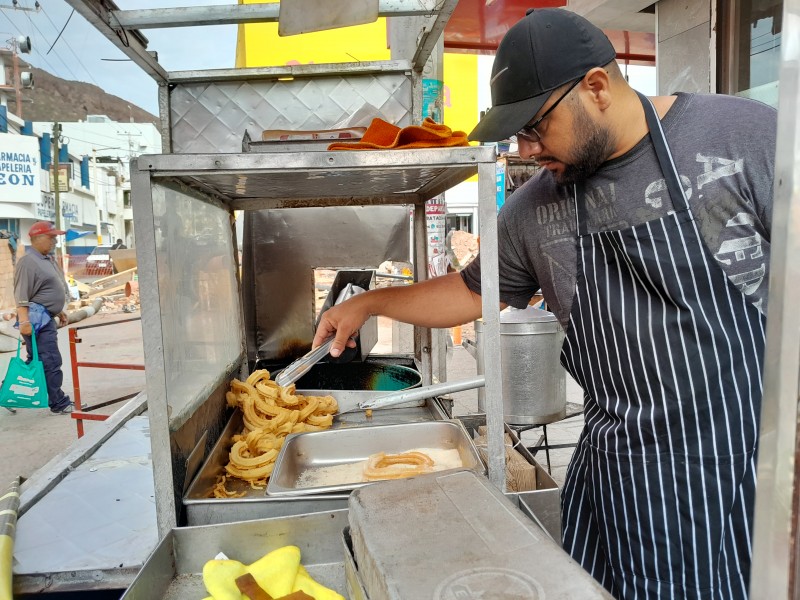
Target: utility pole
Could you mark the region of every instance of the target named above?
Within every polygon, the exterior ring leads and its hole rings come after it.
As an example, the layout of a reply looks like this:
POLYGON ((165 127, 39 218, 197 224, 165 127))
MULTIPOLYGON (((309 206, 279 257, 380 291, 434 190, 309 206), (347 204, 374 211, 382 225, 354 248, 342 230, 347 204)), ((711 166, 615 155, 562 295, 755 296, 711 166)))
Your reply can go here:
MULTIPOLYGON (((59 177, 59 144, 62 127, 58 122, 54 122, 52 134, 53 148, 53 165, 54 173, 53 178, 54 184, 55 214, 55 225, 56 229, 62 229, 61 224, 60 184, 59 177)), ((56 247, 56 258, 59 265, 63 268, 64 264, 62 259, 63 253, 59 243, 56 247)))
POLYGON ((97 214, 96 219, 96 232, 97 244, 98 246, 102 245, 102 220, 103 212, 100 203, 100 185, 97 170, 97 162, 96 149, 92 148, 92 184, 97 214))
POLYGON ((133 142, 132 137, 141 136, 141 133, 132 133, 129 128, 125 131, 117 131, 117 135, 123 135, 127 137, 128 143, 128 157, 129 163, 132 159, 134 154, 133 149, 133 142))
MULTIPOLYGON (((32 48, 29 37, 22 35, 7 41, 11 45, 7 48, 0 48, 0 102, 3 106, 7 106, 6 90, 14 89, 17 115, 22 119, 22 88, 33 88, 33 77, 30 71, 20 72, 19 67, 19 63, 18 50, 24 53, 30 53, 32 48), (13 86, 7 86, 5 68, 6 70, 5 58, 5 54, 11 54, 14 84, 13 86)), ((4 8, 0 5, 0 9, 4 8)))
POLYGON ((13 51, 13 71, 14 81, 15 99, 17 116, 21 118, 23 117, 22 108, 22 100, 19 65, 19 60, 15 44, 13 51))

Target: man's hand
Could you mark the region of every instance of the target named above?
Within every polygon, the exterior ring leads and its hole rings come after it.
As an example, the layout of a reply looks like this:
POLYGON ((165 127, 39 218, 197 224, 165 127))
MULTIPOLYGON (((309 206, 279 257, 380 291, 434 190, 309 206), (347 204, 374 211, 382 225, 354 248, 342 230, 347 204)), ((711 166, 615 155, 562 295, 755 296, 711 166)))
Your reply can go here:
POLYGON ((57 327, 63 327, 67 325, 68 323, 68 317, 65 311, 61 311, 56 317, 57 321, 57 327))
POLYGON ((361 294, 333 307, 323 313, 312 344, 312 348, 316 348, 331 336, 335 334, 335 340, 331 348, 330 355, 335 358, 339 356, 346 347, 356 348, 354 337, 366 321, 371 316, 362 299, 367 294, 361 294))
POLYGON ((19 330, 22 335, 28 336, 32 335, 33 330, 30 322, 24 322, 19 325, 19 330))

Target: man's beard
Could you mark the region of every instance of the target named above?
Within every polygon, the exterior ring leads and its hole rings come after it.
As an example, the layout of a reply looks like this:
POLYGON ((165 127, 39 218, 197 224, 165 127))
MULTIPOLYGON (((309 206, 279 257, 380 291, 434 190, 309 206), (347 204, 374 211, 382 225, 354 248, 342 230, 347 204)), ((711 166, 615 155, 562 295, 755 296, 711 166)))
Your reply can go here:
POLYGON ((584 107, 576 102, 573 106, 574 129, 578 140, 572 151, 572 158, 570 163, 564 163, 565 167, 562 174, 554 174, 557 182, 561 185, 570 185, 588 178, 602 165, 613 152, 614 142, 612 135, 608 130, 600 127, 592 121, 584 107))

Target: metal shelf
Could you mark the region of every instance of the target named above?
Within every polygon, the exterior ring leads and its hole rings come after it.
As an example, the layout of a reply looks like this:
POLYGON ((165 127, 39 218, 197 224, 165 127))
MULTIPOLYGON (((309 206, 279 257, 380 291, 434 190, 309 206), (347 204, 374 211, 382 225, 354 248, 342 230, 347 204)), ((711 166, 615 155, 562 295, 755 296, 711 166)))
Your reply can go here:
POLYGON ((494 147, 462 147, 455 148, 373 151, 326 151, 231 154, 196 154, 150 155, 139 157, 139 170, 149 171, 154 179, 166 179, 204 191, 234 210, 320 206, 399 204, 417 204, 433 197, 476 174, 480 164, 495 164, 494 147))

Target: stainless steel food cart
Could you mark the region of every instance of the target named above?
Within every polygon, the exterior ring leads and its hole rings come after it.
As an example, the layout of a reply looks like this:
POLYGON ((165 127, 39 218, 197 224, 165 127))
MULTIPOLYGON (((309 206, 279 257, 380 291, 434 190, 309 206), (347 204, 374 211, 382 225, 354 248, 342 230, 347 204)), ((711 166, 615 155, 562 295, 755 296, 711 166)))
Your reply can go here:
MULTIPOLYGON (((420 120, 421 73, 457 0, 418 2, 382 1, 382 15, 397 17, 397 30, 407 42, 395 44, 391 62, 350 65, 314 65, 168 74, 149 51, 139 28, 276 19, 276 5, 209 7, 147 11, 120 11, 108 0, 69 0, 73 6, 159 82, 163 140, 169 154, 142 158, 132 176, 142 295, 152 441, 160 538, 177 525, 181 491, 204 449, 208 449, 223 428, 223 395, 229 379, 248 369, 237 247, 231 219, 234 210, 301 210, 311 207, 412 205, 418 218, 425 200, 477 172, 480 182, 485 370, 491 482, 504 488, 495 210, 492 149, 483 148, 376 153, 239 154, 242 123, 256 130, 269 128, 267 92, 278 87, 290 93, 310 77, 321 85, 344 81, 357 93, 376 82, 395 100, 396 113, 380 115, 403 126, 420 120), (175 243, 199 232, 190 229, 178 238, 171 235, 188 224, 185 220, 218 229, 205 251, 202 274, 192 249, 175 243), (204 281, 209 293, 188 298, 175 282, 204 281)), ((796 596, 798 560, 797 445, 797 408, 800 349, 797 280, 800 274, 796 259, 800 245, 796 172, 800 169, 797 122, 800 50, 794 42, 800 33, 800 1, 785 0, 783 58, 769 329, 760 455, 753 586, 764 597, 796 596)), ((429 332, 417 331, 414 354, 427 381, 431 380, 433 345, 429 332)), ((423 220, 416 218, 415 260, 424 265, 423 220)), ((324 112, 322 126, 334 122, 337 115, 324 112)), ((425 278, 424 269, 417 269, 416 278, 425 278)))
MULTIPOLYGON (((226 426, 224 394, 232 378, 248 372, 261 349, 274 350, 288 337, 270 336, 267 319, 275 319, 275 311, 259 311, 248 298, 263 298, 262 290, 284 286, 295 290, 292 263, 257 269, 270 259, 261 253, 250 270, 249 246, 243 247, 244 278, 255 272, 253 285, 244 286, 233 221, 235 211, 249 211, 270 223, 269 214, 293 223, 280 233, 306 237, 306 246, 325 253, 328 267, 378 266, 352 261, 387 260, 392 249, 380 246, 368 227, 353 241, 319 226, 320 211, 337 211, 369 225, 392 218, 394 207, 412 207, 414 214, 414 262, 426 265, 424 202, 477 173, 481 200, 487 363, 487 389, 492 397, 500 398, 496 331, 498 308, 494 175, 495 155, 491 147, 362 152, 240 152, 242 135, 273 127, 276 113, 281 115, 281 128, 323 128, 366 105, 382 107, 379 116, 400 125, 421 121, 421 74, 456 1, 433 3, 384 3, 383 15, 395 16, 392 60, 384 62, 167 73, 144 49, 139 36, 130 34, 122 49, 159 81, 164 155, 142 156, 132 174, 132 194, 142 295, 144 340, 159 529, 162 536, 179 522, 183 490, 226 426), (345 86, 351 100, 347 106, 310 106, 299 98, 315 85, 323 99, 330 87, 345 86), (377 211, 382 217, 370 220, 369 215, 377 211), (274 97, 283 98, 276 108, 274 97)), ((131 33, 139 26, 176 25, 177 15, 168 12, 116 11, 112 18, 101 2, 72 2, 75 7, 116 43, 120 41, 111 22, 131 33)), ((430 330, 416 329, 413 358, 425 385, 434 381, 438 348, 430 330)), ((501 412, 489 410, 490 478, 502 488, 504 475, 501 412)), ((307 309, 284 303, 278 331, 307 309)), ((226 23, 243 19, 242 6, 230 7, 226 23)), ((275 235, 269 240, 257 239, 273 249, 287 236, 275 235)), ((425 279, 426 269, 416 268, 415 278, 425 279)), ((381 241, 393 236, 375 228, 381 241)), ((312 266, 319 256, 311 256, 302 267, 312 266)), ((310 328, 302 341, 310 342, 310 328)))

